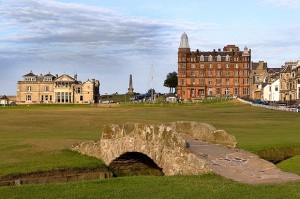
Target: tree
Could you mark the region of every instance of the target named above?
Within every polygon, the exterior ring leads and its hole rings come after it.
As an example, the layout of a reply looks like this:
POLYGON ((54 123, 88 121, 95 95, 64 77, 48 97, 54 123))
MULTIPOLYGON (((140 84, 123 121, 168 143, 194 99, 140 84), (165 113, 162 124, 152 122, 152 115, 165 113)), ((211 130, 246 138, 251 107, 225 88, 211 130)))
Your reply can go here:
POLYGON ((176 72, 175 71, 170 73, 169 73, 166 78, 164 82, 164 86, 167 87, 171 88, 170 89, 169 93, 171 93, 172 92, 173 94, 173 88, 175 89, 177 87, 178 83, 178 77, 176 72))
POLYGON ((150 94, 155 94, 156 93, 155 89, 151 88, 152 89, 149 89, 147 93, 150 94))

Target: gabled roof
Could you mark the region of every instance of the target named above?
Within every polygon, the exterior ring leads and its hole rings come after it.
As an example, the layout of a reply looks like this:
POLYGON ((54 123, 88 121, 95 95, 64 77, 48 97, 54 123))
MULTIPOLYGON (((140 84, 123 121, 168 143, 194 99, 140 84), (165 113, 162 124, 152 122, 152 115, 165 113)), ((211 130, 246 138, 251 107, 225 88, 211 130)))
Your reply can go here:
POLYGON ((281 71, 281 68, 268 68, 268 73, 270 74, 277 73, 281 71))
POLYGON ((2 100, 9 100, 9 98, 5 95, 0 98, 2 100))
POLYGON ((49 72, 49 73, 43 76, 47 77, 56 77, 49 72))
POLYGON ((34 72, 30 71, 31 72, 27 74, 22 77, 33 77, 34 75, 34 77, 38 76, 32 73, 34 72))
POLYGON ((281 72, 286 73, 288 73, 292 71, 292 66, 290 65, 285 66, 287 67, 282 68, 281 72))
POLYGON ((64 74, 55 79, 55 82, 62 82, 60 81, 67 82, 76 82, 76 80, 68 75, 66 74, 64 74))

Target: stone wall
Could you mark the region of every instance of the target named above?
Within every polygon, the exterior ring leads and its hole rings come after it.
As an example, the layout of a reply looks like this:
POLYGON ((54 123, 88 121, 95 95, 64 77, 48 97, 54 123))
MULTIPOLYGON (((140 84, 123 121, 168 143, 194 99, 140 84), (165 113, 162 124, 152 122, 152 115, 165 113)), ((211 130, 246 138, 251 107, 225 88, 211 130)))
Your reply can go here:
POLYGON ((114 160, 123 154, 130 152, 137 152, 145 154, 149 157, 161 168, 162 168, 165 175, 173 175, 177 174, 190 175, 211 172, 205 160, 198 157, 195 154, 188 152, 185 139, 186 136, 205 141, 219 144, 223 144, 234 148, 236 144, 235 138, 224 131, 218 131, 212 126, 207 124, 192 122, 175 122, 173 123, 157 125, 152 124, 130 123, 119 125, 114 124, 105 126, 101 139, 97 142, 89 142, 78 144, 72 148, 80 153, 100 158, 108 165, 114 160))

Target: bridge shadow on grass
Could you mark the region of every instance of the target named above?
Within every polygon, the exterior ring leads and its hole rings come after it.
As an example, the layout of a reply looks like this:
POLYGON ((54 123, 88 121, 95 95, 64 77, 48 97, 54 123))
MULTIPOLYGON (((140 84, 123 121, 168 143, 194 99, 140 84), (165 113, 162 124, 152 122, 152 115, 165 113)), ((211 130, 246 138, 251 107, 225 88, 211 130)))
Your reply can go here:
POLYGON ((164 174, 159 166, 150 158, 146 155, 142 153, 138 152, 127 152, 120 156, 110 163, 109 167, 110 169, 114 174, 114 176, 139 176, 144 175, 159 176, 163 176, 164 174))

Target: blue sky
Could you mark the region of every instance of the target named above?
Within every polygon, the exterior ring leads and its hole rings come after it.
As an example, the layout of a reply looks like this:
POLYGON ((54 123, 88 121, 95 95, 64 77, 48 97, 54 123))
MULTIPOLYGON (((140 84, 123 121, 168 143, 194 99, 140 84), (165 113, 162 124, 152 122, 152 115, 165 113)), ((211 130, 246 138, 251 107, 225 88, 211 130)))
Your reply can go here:
POLYGON ((300 0, 255 0, 249 1, 229 0, 225 1, 221 0, 210 1, 202 0, 176 1, 166 0, 139 1, 135 0, 112 0, 108 1, 92 0, 0 0, 0 95, 16 95, 17 81, 22 79, 23 75, 31 71, 37 74, 44 74, 50 72, 55 75, 66 73, 72 76, 77 72, 79 80, 96 79, 100 80, 100 94, 119 92, 126 93, 128 88, 129 75, 133 74, 133 83, 135 91, 143 93, 153 86, 158 92, 168 92, 167 88, 163 87, 163 82, 168 72, 177 71, 177 53, 181 34, 185 31, 189 37, 189 43, 192 50, 198 49, 205 51, 220 48, 228 44, 236 44, 242 48, 246 46, 252 50, 252 61, 265 60, 269 67, 279 67, 287 61, 300 59, 300 0))

